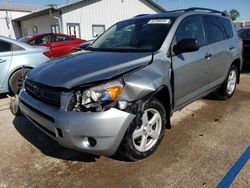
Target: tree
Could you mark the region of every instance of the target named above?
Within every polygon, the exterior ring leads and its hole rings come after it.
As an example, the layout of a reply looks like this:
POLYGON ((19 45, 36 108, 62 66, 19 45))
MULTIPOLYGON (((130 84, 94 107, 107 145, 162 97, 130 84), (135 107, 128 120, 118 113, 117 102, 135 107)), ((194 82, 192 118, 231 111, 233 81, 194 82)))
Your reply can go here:
POLYGON ((240 12, 239 11, 235 9, 231 9, 229 12, 226 10, 222 12, 224 13, 232 19, 232 21, 234 21, 240 16, 240 12))

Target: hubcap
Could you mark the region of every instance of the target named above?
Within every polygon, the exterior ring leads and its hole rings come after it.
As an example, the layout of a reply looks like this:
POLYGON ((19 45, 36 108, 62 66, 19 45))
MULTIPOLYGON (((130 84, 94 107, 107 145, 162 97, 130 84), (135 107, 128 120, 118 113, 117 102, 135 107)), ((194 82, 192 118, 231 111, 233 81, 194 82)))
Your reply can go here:
POLYGON ((231 70, 229 74, 227 86, 227 92, 230 96, 234 91, 236 86, 236 80, 237 80, 236 76, 236 72, 235 70, 231 70))
POLYGON ((155 109, 151 108, 146 110, 145 110, 142 117, 142 125, 140 125, 140 127, 134 131, 132 136, 133 142, 134 145, 137 150, 141 152, 145 152, 151 149, 157 142, 159 138, 161 132, 162 126, 162 119, 160 113, 155 109))
POLYGON ((18 89, 21 89, 23 84, 23 77, 21 76, 17 79, 17 83, 18 89))

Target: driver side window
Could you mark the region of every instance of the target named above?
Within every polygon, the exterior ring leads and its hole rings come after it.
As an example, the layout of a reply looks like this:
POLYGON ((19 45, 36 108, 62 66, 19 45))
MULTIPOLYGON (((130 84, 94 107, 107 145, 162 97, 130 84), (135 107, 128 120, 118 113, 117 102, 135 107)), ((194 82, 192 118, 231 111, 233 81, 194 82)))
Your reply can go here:
POLYGON ((176 41, 176 45, 180 40, 185 39, 196 39, 198 42, 200 47, 204 45, 206 41, 205 42, 205 37, 203 28, 201 20, 201 16, 190 16, 186 18, 180 23, 180 24, 177 30, 175 39, 176 41))

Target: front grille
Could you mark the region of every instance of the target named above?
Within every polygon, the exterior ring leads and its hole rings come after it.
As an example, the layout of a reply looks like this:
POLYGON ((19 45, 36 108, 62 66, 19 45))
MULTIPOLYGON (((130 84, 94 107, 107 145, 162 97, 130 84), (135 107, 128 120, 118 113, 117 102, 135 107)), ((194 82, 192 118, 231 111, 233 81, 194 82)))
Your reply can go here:
POLYGON ((55 88, 38 83, 33 81, 29 79, 26 79, 25 84, 25 88, 27 93, 31 95, 33 97, 49 105, 59 108, 60 106, 60 92, 55 89, 55 88))

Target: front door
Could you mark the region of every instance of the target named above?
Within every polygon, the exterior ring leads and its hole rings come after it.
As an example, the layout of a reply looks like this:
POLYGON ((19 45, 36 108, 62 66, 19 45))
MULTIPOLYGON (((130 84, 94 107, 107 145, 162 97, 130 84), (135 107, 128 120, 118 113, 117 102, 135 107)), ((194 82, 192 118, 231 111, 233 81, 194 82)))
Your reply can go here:
POLYGON ((172 60, 174 75, 174 96, 175 108, 181 107, 200 96, 203 92, 207 90, 206 86, 209 81, 209 72, 208 68, 209 68, 210 59, 209 54, 211 54, 211 50, 209 46, 206 46, 206 42, 204 32, 204 28, 202 22, 201 16, 194 15, 196 16, 190 16, 185 18, 180 24, 176 32, 173 44, 173 46, 183 39, 196 39, 198 42, 200 47, 199 51, 178 54, 173 56, 172 60))
POLYGON ((4 41, 0 40, 0 91, 1 89, 4 85, 6 77, 7 74, 12 60, 12 52, 11 45, 12 47, 11 43, 4 41))

